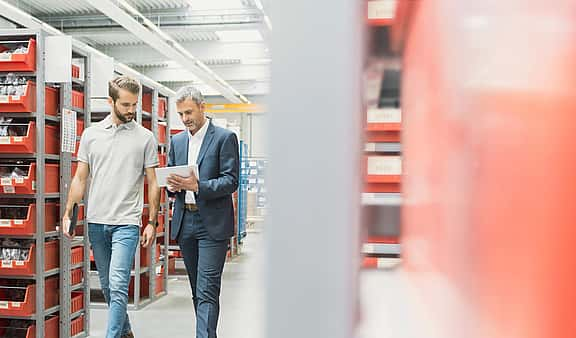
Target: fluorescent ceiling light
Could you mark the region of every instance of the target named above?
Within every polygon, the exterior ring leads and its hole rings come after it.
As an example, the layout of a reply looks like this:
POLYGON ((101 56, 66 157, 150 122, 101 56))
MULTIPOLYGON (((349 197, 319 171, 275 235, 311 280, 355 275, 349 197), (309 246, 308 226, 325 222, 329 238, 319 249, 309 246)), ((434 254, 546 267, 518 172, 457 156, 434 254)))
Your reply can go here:
POLYGON ((245 65, 264 65, 272 63, 270 58, 248 58, 246 59, 242 59, 241 63, 245 65))
POLYGON ((376 0, 368 2, 368 19, 394 19, 397 5, 397 0, 376 0))
POLYGON ((250 42, 263 41, 262 35, 259 31, 255 30, 235 30, 237 31, 231 30, 233 31, 217 31, 215 32, 221 41, 226 42, 250 42))
POLYGON ((207 10, 236 9, 240 9, 245 8, 242 0, 188 0, 190 10, 207 10))

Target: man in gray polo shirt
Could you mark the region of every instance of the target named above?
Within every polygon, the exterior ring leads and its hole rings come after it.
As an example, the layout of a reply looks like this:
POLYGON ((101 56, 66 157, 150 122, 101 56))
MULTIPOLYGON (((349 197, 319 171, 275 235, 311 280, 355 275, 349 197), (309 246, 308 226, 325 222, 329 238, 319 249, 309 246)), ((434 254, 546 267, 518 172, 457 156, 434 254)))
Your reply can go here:
POLYGON ((113 112, 102 121, 86 129, 82 135, 78 156, 78 169, 72 181, 65 213, 62 221, 64 234, 68 236, 70 222, 69 217, 74 204, 80 202, 84 195, 88 179, 90 177, 87 212, 88 231, 103 293, 110 310, 106 338, 124 338, 133 337, 127 313, 128 290, 133 260, 139 242, 143 202, 144 172, 148 183, 149 203, 149 221, 144 229, 141 244, 146 247, 150 246, 154 238, 160 199, 160 190, 157 185, 154 168, 159 165, 156 140, 151 132, 134 121, 140 87, 138 82, 128 77, 119 77, 109 83, 109 102, 113 112))

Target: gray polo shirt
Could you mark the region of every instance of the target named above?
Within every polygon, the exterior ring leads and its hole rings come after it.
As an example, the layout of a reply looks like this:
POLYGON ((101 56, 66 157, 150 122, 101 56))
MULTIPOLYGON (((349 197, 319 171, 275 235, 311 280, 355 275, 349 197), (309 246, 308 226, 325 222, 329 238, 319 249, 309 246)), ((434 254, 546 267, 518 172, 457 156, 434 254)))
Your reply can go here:
POLYGON ((82 134, 77 160, 88 163, 90 170, 90 183, 88 193, 87 222, 111 225, 141 225, 141 219, 143 207, 144 169, 159 165, 157 151, 158 147, 152 132, 133 121, 116 126, 110 116, 86 129, 82 134))

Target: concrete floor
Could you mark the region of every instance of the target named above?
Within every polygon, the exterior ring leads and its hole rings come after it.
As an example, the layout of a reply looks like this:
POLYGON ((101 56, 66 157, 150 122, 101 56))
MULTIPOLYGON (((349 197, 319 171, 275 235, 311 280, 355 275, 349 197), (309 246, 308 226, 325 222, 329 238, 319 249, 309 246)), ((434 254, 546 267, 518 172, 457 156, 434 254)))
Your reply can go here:
MULTIPOLYGON (((242 255, 227 263, 224 270, 221 298, 221 307, 219 331, 219 337, 247 338, 263 338, 263 287, 260 279, 263 254, 262 233, 251 233, 244 242, 242 255)), ((194 337, 195 322, 192 304, 190 287, 187 279, 181 277, 169 278, 168 288, 169 294, 156 302, 138 311, 128 311, 136 338, 189 338, 194 337)), ((90 337, 105 337, 107 310, 91 309, 90 337)))
MULTIPOLYGON (((264 338, 264 288, 261 278, 264 253, 262 233, 250 233, 244 243, 241 257, 228 262, 225 267, 221 298, 221 313, 219 329, 219 338, 264 338)), ((397 304, 403 304, 403 286, 398 271, 390 270, 381 270, 363 271, 360 276, 360 287, 359 294, 361 305, 362 319, 355 338, 409 338, 424 337, 410 332, 390 331, 390 324, 400 324, 397 304)), ((134 333, 137 338, 193 338, 195 325, 191 299, 191 293, 188 282, 185 278, 169 278, 169 294, 156 302, 138 311, 129 311, 134 333)), ((91 337, 105 337, 107 311, 92 309, 91 314, 91 337)), ((414 327, 413 323, 402 322, 401 327, 414 327)), ((390 260, 392 267, 398 260, 390 260)))

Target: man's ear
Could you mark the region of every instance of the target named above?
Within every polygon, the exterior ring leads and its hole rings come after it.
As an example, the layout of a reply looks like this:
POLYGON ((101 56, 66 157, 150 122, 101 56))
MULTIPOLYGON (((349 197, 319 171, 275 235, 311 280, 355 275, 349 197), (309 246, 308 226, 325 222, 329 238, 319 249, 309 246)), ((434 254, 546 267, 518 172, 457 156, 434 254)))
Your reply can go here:
POLYGON ((107 99, 109 104, 112 106, 114 105, 114 102, 112 98, 111 97, 107 97, 109 98, 107 99))

